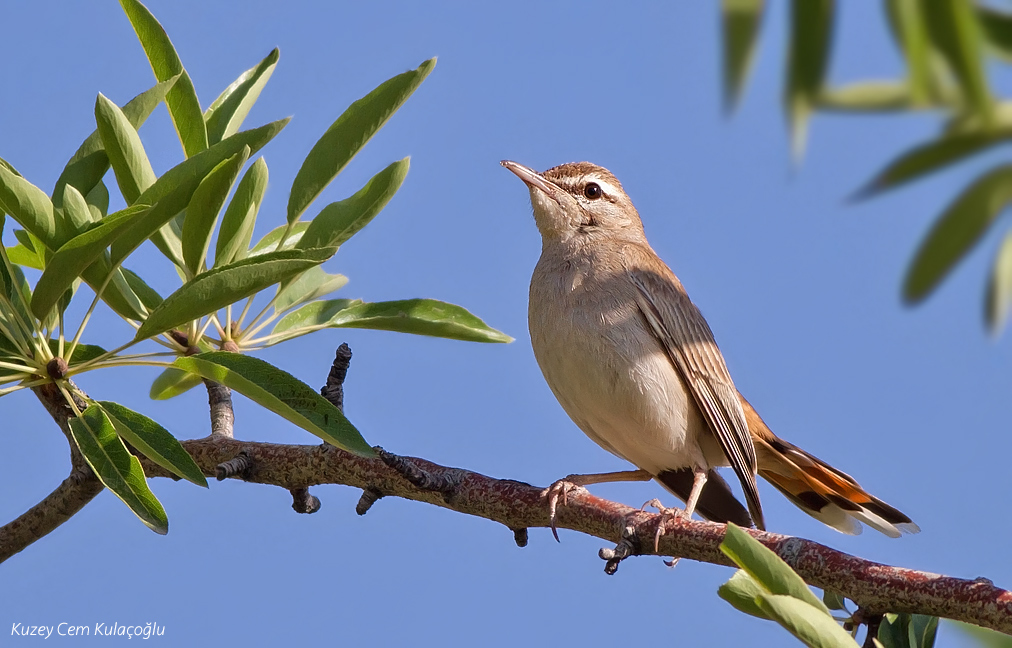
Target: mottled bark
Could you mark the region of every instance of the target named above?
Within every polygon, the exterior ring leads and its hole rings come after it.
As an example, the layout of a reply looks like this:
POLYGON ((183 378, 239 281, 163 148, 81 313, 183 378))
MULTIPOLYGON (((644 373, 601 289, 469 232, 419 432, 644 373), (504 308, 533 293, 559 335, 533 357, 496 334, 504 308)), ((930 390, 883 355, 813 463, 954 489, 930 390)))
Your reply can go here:
MULTIPOLYGON (((308 488, 318 484, 343 484, 364 490, 356 511, 362 515, 381 497, 394 496, 426 503, 498 522, 506 527, 520 547, 528 543, 528 527, 549 527, 549 515, 542 488, 516 481, 496 479, 463 469, 444 467, 423 459, 402 457, 377 449, 377 457, 363 458, 325 444, 309 446, 243 442, 221 433, 182 443, 206 475, 274 485, 292 491, 296 510, 310 512, 319 508, 319 501, 308 493, 308 488)), ((920 613, 968 622, 1012 634, 1012 592, 997 588, 988 579, 967 580, 874 563, 804 539, 754 530, 748 532, 779 555, 810 584, 839 593, 858 604, 866 617, 888 612, 920 613)), ((568 503, 558 508, 556 526, 598 537, 618 545, 600 552, 610 573, 617 569, 619 560, 631 555, 672 556, 723 565, 731 564, 719 549, 726 528, 721 524, 692 520, 670 520, 655 552, 654 538, 661 516, 593 496, 582 488, 568 493, 568 503)), ((16 520, 0 528, 0 563, 59 526, 101 491, 102 486, 83 462, 71 441, 73 468, 71 474, 52 494, 16 520)), ((34 390, 66 435, 71 412, 55 389, 49 386, 34 390)), ((146 473, 151 477, 173 477, 169 472, 141 457, 146 473)))

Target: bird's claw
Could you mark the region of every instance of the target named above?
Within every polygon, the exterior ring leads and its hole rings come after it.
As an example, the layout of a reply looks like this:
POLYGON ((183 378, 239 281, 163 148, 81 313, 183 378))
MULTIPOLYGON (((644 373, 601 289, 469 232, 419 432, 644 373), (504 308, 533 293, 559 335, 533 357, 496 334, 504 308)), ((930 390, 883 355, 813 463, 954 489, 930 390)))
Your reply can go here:
POLYGON ((559 499, 561 498, 563 507, 568 504, 568 494, 576 490, 586 490, 582 487, 565 479, 559 479, 541 493, 548 501, 550 527, 554 537, 557 542, 561 542, 557 531, 556 522, 556 516, 559 499))
MULTIPOLYGON (((658 523, 655 538, 654 548, 655 552, 659 552, 659 542, 665 531, 667 523, 671 520, 687 517, 684 509, 675 507, 665 507, 659 500, 655 498, 643 504, 640 511, 644 511, 649 507, 656 508, 660 515, 660 519, 658 523)), ((679 559, 675 558, 670 562, 665 561, 669 567, 674 567, 677 563, 679 559)))

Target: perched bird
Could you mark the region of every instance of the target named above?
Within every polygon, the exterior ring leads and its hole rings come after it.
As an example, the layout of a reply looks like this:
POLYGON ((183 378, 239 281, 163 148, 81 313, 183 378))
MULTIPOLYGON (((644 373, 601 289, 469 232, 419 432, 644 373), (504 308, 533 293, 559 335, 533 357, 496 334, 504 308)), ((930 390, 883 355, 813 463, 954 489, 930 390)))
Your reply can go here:
POLYGON ((556 504, 572 487, 612 481, 656 480, 687 504, 684 509, 661 509, 667 515, 691 516, 695 510, 709 520, 765 528, 756 481, 757 472, 806 513, 846 534, 860 533, 861 521, 889 536, 920 530, 906 515, 866 492, 853 478, 776 436, 736 389, 709 327, 678 279, 648 244, 638 212, 614 175, 602 167, 585 162, 564 164, 540 173, 510 160, 501 163, 528 184, 536 223, 542 237, 542 252, 530 282, 529 327, 535 357, 551 390, 576 425, 603 448, 637 466, 637 470, 590 475, 571 475, 548 489, 553 528, 556 504), (715 468, 731 466, 743 487, 747 509, 740 504, 715 468))

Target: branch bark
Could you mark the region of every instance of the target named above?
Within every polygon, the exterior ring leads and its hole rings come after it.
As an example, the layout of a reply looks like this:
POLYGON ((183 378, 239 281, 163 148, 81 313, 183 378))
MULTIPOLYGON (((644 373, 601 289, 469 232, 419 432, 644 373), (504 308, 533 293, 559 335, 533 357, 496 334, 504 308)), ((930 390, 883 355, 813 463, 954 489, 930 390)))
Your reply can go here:
MULTIPOLYGON (((289 490, 323 484, 344 484, 370 492, 422 502, 498 522, 515 533, 530 527, 549 527, 548 510, 540 488, 519 481, 496 479, 471 471, 441 466, 423 459, 401 457, 440 482, 456 484, 449 491, 418 488, 381 458, 363 458, 333 447, 244 442, 231 439, 200 439, 182 442, 206 475, 214 475, 216 466, 244 452, 252 461, 245 481, 278 486, 289 490)), ((747 531, 775 552, 812 585, 840 593, 870 613, 901 612, 925 614, 963 621, 1012 634, 1012 592, 998 588, 985 579, 967 580, 875 563, 805 539, 755 530, 747 531)), ((661 516, 597 497, 582 489, 569 494, 568 504, 559 508, 556 525, 619 544, 627 527, 632 527, 640 555, 676 556, 721 565, 732 565, 719 549, 726 528, 722 524, 693 520, 670 521, 655 553, 654 535, 661 516)), ((171 476, 157 465, 141 459, 149 476, 171 476)))
MULTIPOLYGON (((357 511, 363 515, 381 496, 396 496, 499 522, 509 529, 518 545, 526 544, 528 527, 549 527, 549 515, 542 488, 511 480, 495 479, 472 471, 441 466, 423 459, 400 457, 378 449, 378 458, 363 458, 325 444, 312 446, 246 442, 221 434, 182 442, 206 476, 229 476, 298 492, 318 484, 343 484, 364 490, 357 511), (221 466, 242 457, 245 469, 221 475, 221 466)), ((809 584, 847 596, 869 614, 900 612, 925 614, 963 621, 1012 634, 1012 592, 997 588, 988 579, 966 580, 871 562, 804 539, 755 530, 747 530, 795 569, 809 584)), ((654 537, 661 516, 593 496, 582 488, 569 493, 567 504, 558 509, 556 526, 592 535, 619 545, 625 554, 673 556, 730 566, 730 561, 718 550, 725 532, 725 525, 695 520, 670 520, 655 552, 654 537)), ((102 485, 74 453, 73 472, 52 494, 16 520, 0 528, 0 563, 63 523, 102 490, 102 485)), ((67 435, 70 410, 47 386, 36 389, 36 394, 67 435)), ((168 472, 141 456, 148 477, 173 477, 168 472)), ((601 552, 612 572, 617 565, 614 549, 601 552)))
MULTIPOLYGON (((88 466, 70 435, 69 420, 74 414, 55 385, 49 384, 38 387, 33 390, 46 409, 68 439, 71 457, 71 473, 52 493, 16 519, 0 528, 0 564, 51 532, 68 520, 102 491, 104 487, 88 466)), ((83 401, 76 404, 84 410, 83 401)))

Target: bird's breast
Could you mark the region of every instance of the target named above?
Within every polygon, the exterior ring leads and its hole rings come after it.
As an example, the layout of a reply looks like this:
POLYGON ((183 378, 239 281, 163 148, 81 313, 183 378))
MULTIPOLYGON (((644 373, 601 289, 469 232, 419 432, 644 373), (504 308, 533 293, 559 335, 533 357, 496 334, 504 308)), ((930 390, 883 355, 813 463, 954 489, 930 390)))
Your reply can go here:
POLYGON ((582 271, 588 264, 542 257, 532 277, 529 306, 529 325, 534 353, 548 384, 566 412, 581 429, 602 447, 646 470, 656 472, 704 463, 696 439, 705 426, 686 386, 640 314, 631 285, 622 272, 582 271))

